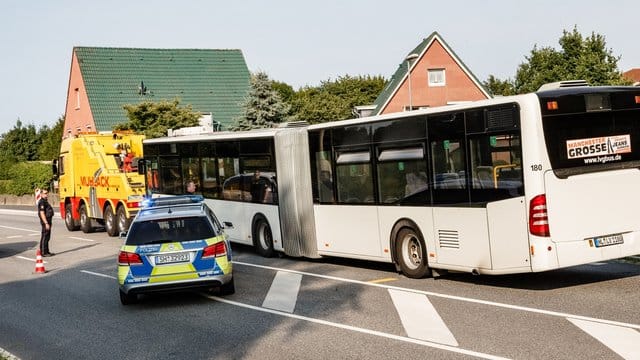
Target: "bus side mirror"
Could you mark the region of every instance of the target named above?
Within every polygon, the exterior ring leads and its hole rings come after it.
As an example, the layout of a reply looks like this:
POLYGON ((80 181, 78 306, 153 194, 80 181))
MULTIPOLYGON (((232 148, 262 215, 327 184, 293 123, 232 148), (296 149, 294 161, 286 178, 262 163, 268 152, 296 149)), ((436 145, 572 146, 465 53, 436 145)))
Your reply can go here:
POLYGON ((138 173, 139 175, 143 175, 146 174, 146 162, 144 158, 139 158, 137 164, 138 173))

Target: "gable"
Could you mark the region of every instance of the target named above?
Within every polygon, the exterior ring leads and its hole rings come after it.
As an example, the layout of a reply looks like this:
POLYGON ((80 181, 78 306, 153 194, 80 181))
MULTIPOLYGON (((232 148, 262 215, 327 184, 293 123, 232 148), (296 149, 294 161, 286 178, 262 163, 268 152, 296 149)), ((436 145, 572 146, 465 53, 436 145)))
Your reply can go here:
MULTIPOLYGON (((98 48, 92 47, 76 47, 74 49, 96 130, 101 131, 111 131, 114 125, 128 120, 123 105, 143 102, 179 99, 182 106, 190 104, 196 112, 212 113, 214 123, 219 122, 224 128, 234 123, 234 119, 242 113, 240 104, 248 93, 250 81, 250 75, 241 50, 174 49, 98 48)), ((68 102, 72 102, 72 89, 69 89, 68 102)))
POLYGON ((475 76, 442 39, 437 32, 434 32, 409 53, 416 56, 414 60, 410 60, 411 87, 412 91, 409 97, 409 75, 406 59, 400 64, 385 88, 374 102, 375 107, 374 114, 402 111, 408 104, 407 98, 411 97, 412 107, 423 106, 439 106, 454 102, 471 101, 490 98, 491 96, 475 76), (429 69, 443 69, 446 76, 446 85, 440 88, 428 86, 428 73, 429 69))

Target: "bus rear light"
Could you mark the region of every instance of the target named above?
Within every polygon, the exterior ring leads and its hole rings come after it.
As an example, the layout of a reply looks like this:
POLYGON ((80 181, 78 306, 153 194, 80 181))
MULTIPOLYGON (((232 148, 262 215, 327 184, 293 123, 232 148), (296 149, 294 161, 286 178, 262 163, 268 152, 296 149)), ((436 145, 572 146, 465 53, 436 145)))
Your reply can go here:
POLYGON ((118 264, 120 265, 124 265, 129 266, 131 265, 142 264, 142 260, 140 256, 138 254, 124 251, 120 251, 118 257, 118 264))
POLYGON ((546 201, 546 196, 543 194, 535 196, 530 202, 529 215, 529 230, 532 235, 547 237, 550 237, 548 218, 547 208, 546 201))
POLYGON ((558 109, 558 105, 557 101, 548 101, 547 104, 547 110, 556 110, 558 109))
POLYGON ((203 259, 215 257, 226 256, 227 252, 226 247, 226 242, 222 241, 209 246, 208 246, 203 249, 202 257, 203 259))
POLYGON ((640 96, 635 96, 635 102, 636 104, 640 104, 640 96))

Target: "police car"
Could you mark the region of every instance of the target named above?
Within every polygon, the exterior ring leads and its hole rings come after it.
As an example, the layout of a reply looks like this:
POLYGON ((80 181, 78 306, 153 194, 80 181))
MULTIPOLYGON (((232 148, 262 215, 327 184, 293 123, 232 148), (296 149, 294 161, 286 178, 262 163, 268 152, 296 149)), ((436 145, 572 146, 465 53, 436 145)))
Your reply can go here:
POLYGON ((143 209, 139 211, 126 235, 126 239, 118 254, 118 276, 120 299, 123 305, 137 303, 139 294, 200 288, 205 289, 219 289, 221 295, 233 294, 235 290, 232 272, 231 248, 222 227, 213 212, 203 201, 202 196, 173 196, 150 199, 143 209))

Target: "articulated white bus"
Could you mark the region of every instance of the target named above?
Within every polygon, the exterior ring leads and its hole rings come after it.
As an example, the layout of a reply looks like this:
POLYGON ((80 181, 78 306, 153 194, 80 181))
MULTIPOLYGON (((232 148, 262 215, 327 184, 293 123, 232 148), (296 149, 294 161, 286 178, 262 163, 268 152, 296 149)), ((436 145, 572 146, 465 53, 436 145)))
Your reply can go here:
POLYGON ((329 256, 391 262, 408 277, 418 278, 448 270, 487 274, 535 272, 640 254, 640 87, 592 87, 584 86, 558 89, 450 106, 305 126, 160 138, 143 142, 149 191, 159 194, 183 194, 187 180, 194 180, 225 226, 232 242, 254 245, 264 257, 280 251, 292 256, 316 257, 329 256))

